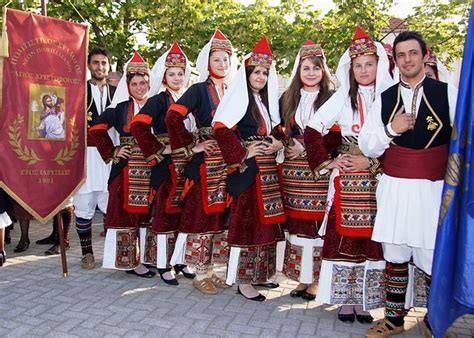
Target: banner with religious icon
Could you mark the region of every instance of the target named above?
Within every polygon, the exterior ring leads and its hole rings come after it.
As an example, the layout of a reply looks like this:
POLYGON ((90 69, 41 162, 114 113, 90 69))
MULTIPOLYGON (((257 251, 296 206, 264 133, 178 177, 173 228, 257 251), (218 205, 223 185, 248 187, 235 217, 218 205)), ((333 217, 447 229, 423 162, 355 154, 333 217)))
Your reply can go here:
POLYGON ((1 92, 0 103, 1 108, 0 119, 0 185, 14 199, 37 219, 43 222, 55 215, 81 185, 85 177, 85 138, 86 134, 85 117, 86 60, 88 40, 88 26, 16 10, 7 9, 4 14, 1 51, 4 57, 0 57, 1 92))

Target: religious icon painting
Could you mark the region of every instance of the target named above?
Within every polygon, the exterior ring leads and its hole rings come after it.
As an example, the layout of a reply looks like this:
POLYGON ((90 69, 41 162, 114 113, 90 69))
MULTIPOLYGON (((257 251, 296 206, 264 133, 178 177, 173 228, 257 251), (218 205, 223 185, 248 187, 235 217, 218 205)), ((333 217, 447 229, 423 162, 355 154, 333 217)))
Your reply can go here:
POLYGON ((29 108, 28 131, 28 139, 33 140, 65 140, 66 136, 66 131, 65 92, 65 88, 60 86, 44 85, 31 83, 29 86, 29 108))

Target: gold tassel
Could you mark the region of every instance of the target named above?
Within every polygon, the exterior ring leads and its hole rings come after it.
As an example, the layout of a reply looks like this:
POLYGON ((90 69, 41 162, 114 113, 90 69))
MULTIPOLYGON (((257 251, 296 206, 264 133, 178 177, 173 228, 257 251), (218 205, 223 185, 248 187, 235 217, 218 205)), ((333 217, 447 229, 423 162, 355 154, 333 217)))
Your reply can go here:
POLYGON ((3 15, 2 30, 2 34, 0 42, 0 57, 9 57, 8 48, 8 37, 6 25, 6 18, 7 8, 5 5, 3 8, 3 15))

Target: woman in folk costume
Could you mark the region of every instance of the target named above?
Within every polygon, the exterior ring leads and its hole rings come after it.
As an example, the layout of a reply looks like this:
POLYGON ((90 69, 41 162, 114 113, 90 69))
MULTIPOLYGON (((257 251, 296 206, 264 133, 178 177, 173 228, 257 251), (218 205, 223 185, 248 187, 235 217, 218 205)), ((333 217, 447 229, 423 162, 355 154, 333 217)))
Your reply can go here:
POLYGON ((103 267, 124 270, 129 273, 142 277, 152 278, 156 273, 148 270, 140 261, 139 238, 139 227, 149 221, 149 212, 148 201, 150 186, 150 168, 130 131, 130 125, 134 117, 147 101, 149 88, 149 70, 147 64, 136 51, 126 67, 126 71, 120 82, 112 102, 105 112, 94 120, 88 133, 95 143, 102 158, 105 162, 113 162, 108 184, 109 196, 106 223, 107 232, 104 247, 103 267), (114 126, 120 136, 120 145, 115 147, 107 131, 114 126))
POLYGON ((425 74, 426 76, 439 81, 450 83, 450 76, 449 72, 442 62, 439 59, 429 47, 427 50, 427 58, 425 62, 425 74))
MULTIPOLYGON (((152 167, 151 178, 151 197, 153 201, 151 228, 141 238, 143 262, 155 265, 163 281, 171 285, 179 285, 169 263, 179 229, 181 208, 171 207, 166 203, 170 194, 172 183, 169 167, 171 163, 171 149, 165 122, 165 117, 169 107, 177 101, 181 95, 182 91, 189 79, 190 73, 189 61, 176 41, 170 49, 159 58, 151 72, 151 76, 153 80, 149 95, 152 96, 135 117, 131 125, 131 132, 142 150, 147 162, 152 167), (142 243, 149 243, 150 239, 153 244, 145 247, 142 243)), ((182 272, 186 278, 194 278, 195 274, 181 261, 174 264, 175 274, 182 272)))
POLYGON ((371 236, 376 210, 375 194, 380 164, 377 159, 364 157, 358 146, 358 134, 367 117, 376 98, 393 83, 389 70, 387 54, 381 44, 373 41, 362 29, 358 27, 350 45, 339 62, 336 74, 341 86, 335 94, 312 117, 305 130, 304 137, 309 163, 316 176, 331 172, 327 206, 328 214, 325 232, 318 292, 315 300, 326 303, 343 305, 339 310, 338 319, 352 322, 356 317, 359 322, 370 323, 373 319, 368 310, 382 306, 384 298, 384 275, 385 264, 380 244, 372 241, 371 236), (340 127, 343 143, 338 149, 340 154, 337 158, 329 159, 324 144, 323 136, 337 122, 340 127))
MULTIPOLYGON (((289 87, 282 95, 280 99, 280 113, 282 118, 285 143, 285 158, 282 169, 283 196, 288 219, 285 225, 289 235, 287 239, 283 272, 287 277, 300 283, 290 294, 291 297, 301 297, 307 300, 314 300, 316 294, 323 240, 317 233, 324 217, 326 197, 328 190, 328 176, 323 176, 316 180, 308 162, 303 137, 304 130, 308 122, 321 106, 332 95, 330 75, 321 46, 309 40, 301 48, 296 58, 289 87)), ((329 153, 341 144, 341 139, 339 130, 332 130, 323 138, 329 153)))
POLYGON ((387 55, 389 62, 389 72, 392 78, 399 77, 399 74, 398 67, 395 73, 395 69, 396 67, 393 55, 393 48, 391 44, 385 43, 384 42, 383 46, 387 54, 387 55))
POLYGON ((176 103, 172 103, 165 118, 171 146, 173 166, 172 173, 173 186, 166 207, 174 208, 182 206, 180 230, 175 245, 175 250, 171 259, 172 264, 185 262, 194 268, 197 277, 193 280, 193 287, 206 294, 216 294, 219 288, 226 287, 225 281, 213 273, 213 263, 227 263, 228 252, 225 233, 223 213, 227 205, 227 197, 225 186, 226 168, 219 149, 212 133, 211 123, 212 119, 226 88, 226 82, 231 74, 231 67, 236 67, 237 62, 230 41, 217 29, 212 38, 199 54, 197 62, 197 68, 200 74, 200 82, 191 86, 176 103), (198 129, 197 133, 187 129, 185 120, 192 114, 198 129))
POLYGON ((269 134, 280 121, 278 109, 278 85, 275 67, 272 63, 272 55, 267 39, 264 35, 251 53, 245 57, 243 64, 217 111, 213 121, 214 133, 228 167, 227 189, 232 198, 228 236, 228 242, 231 247, 227 275, 227 284, 239 283, 238 292, 248 299, 259 301, 265 300, 265 296, 257 292, 253 286, 275 288, 279 285, 268 281, 276 273, 276 239, 279 232, 279 222, 285 221, 285 217, 276 162, 276 153, 284 147, 282 143, 269 134))

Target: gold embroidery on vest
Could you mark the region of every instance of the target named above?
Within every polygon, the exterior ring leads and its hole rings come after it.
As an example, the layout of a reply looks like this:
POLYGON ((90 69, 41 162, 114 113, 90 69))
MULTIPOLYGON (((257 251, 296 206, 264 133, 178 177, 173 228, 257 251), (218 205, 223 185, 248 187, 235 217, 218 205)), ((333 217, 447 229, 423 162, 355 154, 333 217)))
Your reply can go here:
POLYGON ((439 125, 434 121, 432 116, 428 116, 426 119, 427 123, 428 123, 427 128, 427 130, 432 131, 437 129, 439 125))

